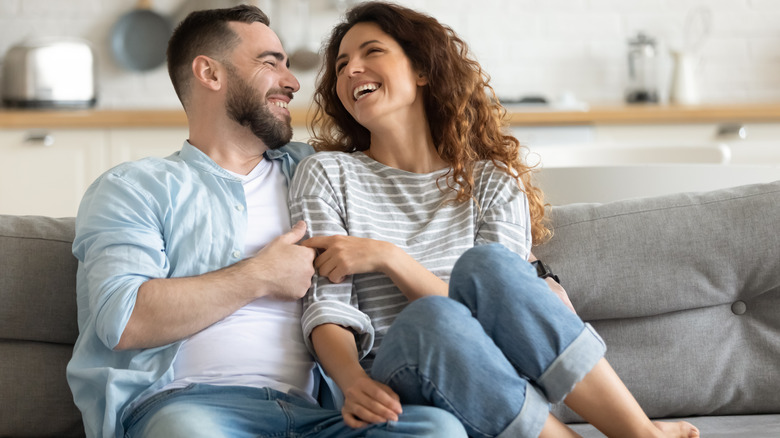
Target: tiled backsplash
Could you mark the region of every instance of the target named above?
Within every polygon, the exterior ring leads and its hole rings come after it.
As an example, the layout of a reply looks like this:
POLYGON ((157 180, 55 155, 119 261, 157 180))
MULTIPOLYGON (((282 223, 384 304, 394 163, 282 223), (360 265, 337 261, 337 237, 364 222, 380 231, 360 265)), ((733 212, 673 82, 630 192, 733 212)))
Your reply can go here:
MULTIPOLYGON (((555 99, 568 92, 580 99, 594 103, 621 102, 627 82, 627 40, 641 30, 658 39, 662 54, 660 83, 662 98, 667 94, 672 63, 667 50, 682 44, 687 14, 703 4, 712 11, 712 27, 698 57, 698 83, 702 102, 780 101, 780 0, 399 0, 402 4, 428 12, 455 29, 468 43, 488 73, 499 96, 513 98, 533 94, 555 99)), ((99 106, 106 108, 144 107, 179 107, 163 66, 146 74, 124 71, 113 61, 108 42, 112 26, 122 14, 135 8, 137 0, 0 0, 0 54, 24 38, 44 36, 73 36, 87 39, 92 43, 99 58, 99 106)), ((268 10, 275 28, 290 52, 300 43, 301 20, 294 18, 295 0, 256 0, 256 4, 268 10)), ((316 47, 338 17, 337 0, 312 0, 311 45, 316 47)), ((159 12, 178 19, 194 5, 235 3, 229 1, 153 0, 154 8, 159 12)), ((315 77, 314 72, 297 72, 303 88, 295 100, 299 106, 308 104, 315 77)))

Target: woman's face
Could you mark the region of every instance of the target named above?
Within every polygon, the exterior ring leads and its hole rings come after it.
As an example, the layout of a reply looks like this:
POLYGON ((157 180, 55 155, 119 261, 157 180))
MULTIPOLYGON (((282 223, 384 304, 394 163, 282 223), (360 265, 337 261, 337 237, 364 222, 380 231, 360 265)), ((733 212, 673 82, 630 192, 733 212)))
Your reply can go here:
POLYGON ((370 130, 378 124, 396 124, 403 121, 403 117, 414 116, 419 117, 422 107, 422 94, 419 88, 427 83, 412 67, 410 61, 399 44, 389 35, 384 32, 374 23, 365 22, 354 25, 345 35, 341 42, 335 65, 337 80, 336 86, 339 99, 345 108, 357 122, 370 130))

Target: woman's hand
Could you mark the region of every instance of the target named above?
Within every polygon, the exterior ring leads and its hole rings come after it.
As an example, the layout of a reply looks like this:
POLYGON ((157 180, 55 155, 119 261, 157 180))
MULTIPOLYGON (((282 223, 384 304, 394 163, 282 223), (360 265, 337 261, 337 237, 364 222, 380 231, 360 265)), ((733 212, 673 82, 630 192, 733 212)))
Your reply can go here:
POLYGON ((384 272, 388 256, 396 247, 391 243, 372 239, 338 235, 314 237, 303 241, 300 245, 319 250, 319 254, 314 261, 314 265, 318 270, 320 276, 327 277, 332 283, 339 283, 344 281, 345 277, 350 275, 371 272, 384 272))
POLYGON ((349 427, 356 428, 369 424, 397 420, 402 411, 398 395, 385 385, 375 381, 368 376, 359 363, 354 334, 350 329, 334 324, 323 324, 315 328, 311 334, 311 339, 320 362, 341 390, 345 398, 342 413, 345 422, 349 427))
POLYGON ((399 396, 387 386, 366 376, 356 380, 343 391, 345 399, 341 412, 345 422, 349 427, 358 428, 370 424, 391 421, 397 421, 402 409, 399 396))
POLYGON ((301 242, 301 245, 320 250, 314 262, 320 276, 327 277, 332 283, 340 283, 349 275, 373 272, 379 272, 387 275, 405 296, 411 301, 429 295, 448 296, 448 285, 397 246, 389 242, 351 236, 334 235, 314 237, 301 242))

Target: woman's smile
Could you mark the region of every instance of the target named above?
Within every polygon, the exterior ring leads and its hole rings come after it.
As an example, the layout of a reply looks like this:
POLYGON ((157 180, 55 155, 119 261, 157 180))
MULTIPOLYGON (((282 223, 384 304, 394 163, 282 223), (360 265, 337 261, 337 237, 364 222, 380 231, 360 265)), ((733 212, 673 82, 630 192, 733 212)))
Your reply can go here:
POLYGON ((381 84, 375 83, 370 83, 368 84, 360 85, 354 88, 353 93, 352 92, 355 102, 366 96, 372 93, 381 87, 381 84))
POLYGON ((374 23, 359 23, 352 27, 345 35, 341 42, 338 56, 336 60, 337 82, 337 93, 342 104, 357 121, 371 130, 369 126, 381 120, 381 123, 395 126, 410 119, 419 118, 423 111, 420 88, 423 83, 400 44, 374 23))

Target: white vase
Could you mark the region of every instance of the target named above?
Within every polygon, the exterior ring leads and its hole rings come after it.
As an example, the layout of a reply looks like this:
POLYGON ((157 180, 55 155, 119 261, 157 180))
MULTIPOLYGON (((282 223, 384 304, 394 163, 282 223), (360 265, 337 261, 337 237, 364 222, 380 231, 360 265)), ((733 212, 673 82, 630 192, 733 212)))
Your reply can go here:
POLYGON ((700 101, 697 76, 697 60, 694 54, 681 51, 672 51, 674 62, 674 68, 671 87, 670 100, 672 103, 689 105, 692 104, 698 104, 700 101))

